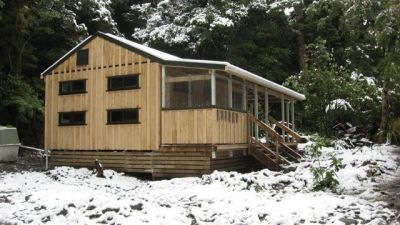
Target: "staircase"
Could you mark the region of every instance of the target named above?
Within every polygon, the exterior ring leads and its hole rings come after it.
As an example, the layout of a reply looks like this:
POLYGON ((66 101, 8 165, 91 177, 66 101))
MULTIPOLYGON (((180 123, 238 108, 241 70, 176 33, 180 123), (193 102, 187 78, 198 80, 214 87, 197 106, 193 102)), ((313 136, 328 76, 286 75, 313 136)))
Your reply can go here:
POLYGON ((279 169, 283 165, 287 165, 292 162, 296 162, 302 157, 297 151, 297 143, 303 143, 307 141, 297 133, 291 129, 270 116, 269 118, 269 122, 279 128, 286 133, 286 136, 283 136, 276 131, 269 125, 258 119, 252 115, 248 113, 248 122, 249 154, 257 160, 266 167, 279 169), (264 131, 264 132, 268 138, 266 143, 261 142, 253 133, 253 129, 258 129, 264 131), (285 138, 289 142, 285 142, 285 138))

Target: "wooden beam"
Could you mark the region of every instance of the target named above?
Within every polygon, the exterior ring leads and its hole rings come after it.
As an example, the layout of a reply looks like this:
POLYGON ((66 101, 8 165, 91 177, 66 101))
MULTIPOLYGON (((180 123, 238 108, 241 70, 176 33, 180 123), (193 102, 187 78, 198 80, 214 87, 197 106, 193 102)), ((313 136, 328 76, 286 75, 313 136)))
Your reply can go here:
POLYGON ((295 131, 295 127, 294 112, 294 100, 291 100, 291 109, 292 107, 291 114, 292 130, 295 131))
MULTIPOLYGON (((285 107, 284 100, 284 96, 282 93, 281 98, 281 120, 284 125, 285 122, 285 107)), ((282 132, 283 137, 285 137, 285 132, 283 129, 282 132)))
POLYGON ((266 87, 265 89, 265 100, 264 98, 265 104, 265 120, 266 124, 268 124, 269 108, 269 102, 268 93, 269 91, 266 87))
POLYGON ((276 131, 266 124, 250 114, 249 115, 249 120, 254 123, 255 123, 255 125, 260 127, 260 128, 264 130, 274 139, 279 141, 280 142, 284 141, 282 137, 276 131))
MULTIPOLYGON (((254 93, 255 97, 254 101, 255 105, 254 104, 255 110, 254 115, 255 113, 255 118, 259 119, 258 118, 258 91, 257 84, 255 84, 254 87, 254 93)), ((259 137, 259 130, 257 125, 255 128, 255 136, 257 140, 259 137)))
POLYGON ((247 80, 243 79, 242 88, 242 105, 243 103, 242 109, 245 111, 247 111, 247 94, 246 85, 246 81, 247 80))
POLYGON ((166 72, 164 64, 161 68, 162 82, 162 108, 166 108, 166 72))
POLYGON ((176 77, 170 77, 166 79, 166 82, 169 83, 183 82, 196 81, 208 80, 212 79, 210 75, 193 75, 189 74, 188 76, 176 77))
POLYGON ((212 96, 211 100, 211 104, 214 106, 216 105, 216 79, 215 70, 213 70, 215 69, 211 70, 211 93, 212 91, 211 96, 212 96))
POLYGON ((232 92, 232 76, 233 75, 229 74, 228 85, 228 92, 229 104, 229 108, 232 108, 233 102, 232 95, 233 97, 232 92))
MULTIPOLYGON (((265 102, 265 121, 264 121, 267 125, 269 124, 268 120, 269 112, 269 103, 268 94, 268 90, 269 89, 265 88, 265 94, 264 92, 265 96, 264 100, 265 102)), ((268 133, 264 134, 266 135, 266 141, 268 144, 268 133)))
POLYGON ((278 122, 276 119, 271 116, 269 116, 269 119, 271 122, 272 123, 279 127, 285 132, 286 132, 293 137, 296 141, 301 142, 303 141, 303 138, 298 134, 288 127, 283 124, 278 122))
MULTIPOLYGON (((290 104, 290 103, 288 100, 286 103, 286 123, 287 127, 290 127, 290 122, 289 113, 290 107, 289 108, 290 104)), ((290 139, 288 136, 286 139, 287 143, 288 141, 289 143, 290 139)))

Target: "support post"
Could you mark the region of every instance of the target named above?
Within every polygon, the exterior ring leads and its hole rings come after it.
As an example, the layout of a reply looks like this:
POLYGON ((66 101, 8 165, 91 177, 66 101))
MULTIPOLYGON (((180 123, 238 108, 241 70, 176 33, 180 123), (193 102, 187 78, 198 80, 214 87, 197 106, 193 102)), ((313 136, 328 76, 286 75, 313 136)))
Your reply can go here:
POLYGON ((45 149, 45 170, 47 171, 49 167, 48 166, 48 149, 45 149))
POLYGON ((246 84, 246 80, 243 79, 242 92, 242 109, 245 111, 247 111, 247 95, 246 84))
MULTIPOLYGON (((264 105, 265 109, 265 122, 268 126, 269 124, 269 103, 268 94, 268 90, 269 89, 265 88, 265 107, 264 105)), ((266 143, 268 143, 269 137, 268 138, 268 133, 265 133, 266 141, 266 143)))
POLYGON ((188 90, 188 103, 189 107, 192 107, 193 98, 192 93, 192 83, 191 79, 192 81, 191 76, 193 75, 189 74, 188 77, 189 75, 188 90))
POLYGON ((292 130, 295 131, 295 127, 294 112, 294 100, 292 100, 291 103, 291 109, 292 107, 291 114, 292 130))
POLYGON ((229 108, 232 108, 233 106, 233 102, 232 95, 233 97, 232 90, 232 76, 233 75, 229 74, 228 83, 228 90, 229 94, 228 92, 229 102, 229 108))
POLYGON ((166 108, 167 107, 166 104, 166 72, 164 64, 161 69, 162 81, 162 108, 166 108))
MULTIPOLYGON (((255 118, 258 119, 259 119, 258 116, 258 91, 257 84, 255 84, 254 87, 254 99, 255 97, 254 101, 255 105, 254 104, 255 110, 255 118)), ((255 125, 255 136, 258 141, 259 136, 259 132, 258 125, 255 125)))
MULTIPOLYGON (((281 95, 281 120, 284 126, 285 122, 285 108, 284 97, 285 96, 281 95)), ((285 140, 286 135, 284 130, 282 130, 283 139, 285 140)))
MULTIPOLYGON (((290 127, 290 122, 289 113, 290 109, 289 105, 290 107, 290 103, 288 100, 286 103, 286 124, 289 129, 290 127)), ((287 141, 289 142, 291 138, 288 136, 287 137, 286 141, 287 141)))
POLYGON ((211 70, 211 93, 212 91, 211 95, 212 99, 211 97, 211 103, 214 107, 216 104, 216 79, 215 70, 213 70, 215 69, 211 70))

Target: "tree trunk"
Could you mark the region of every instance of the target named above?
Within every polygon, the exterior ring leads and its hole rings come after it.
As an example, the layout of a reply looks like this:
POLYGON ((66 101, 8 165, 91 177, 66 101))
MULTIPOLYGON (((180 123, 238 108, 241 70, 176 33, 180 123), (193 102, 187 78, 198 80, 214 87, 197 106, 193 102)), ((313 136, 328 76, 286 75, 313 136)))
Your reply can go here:
POLYGON ((389 98, 388 99, 389 80, 387 77, 385 80, 384 78, 383 86, 381 94, 381 100, 382 98, 381 107, 381 114, 380 129, 378 139, 379 143, 384 143, 387 131, 388 118, 388 114, 389 98))
POLYGON ((304 71, 305 69, 305 45, 304 34, 303 30, 299 30, 298 36, 297 37, 298 53, 298 57, 299 67, 300 71, 304 71))

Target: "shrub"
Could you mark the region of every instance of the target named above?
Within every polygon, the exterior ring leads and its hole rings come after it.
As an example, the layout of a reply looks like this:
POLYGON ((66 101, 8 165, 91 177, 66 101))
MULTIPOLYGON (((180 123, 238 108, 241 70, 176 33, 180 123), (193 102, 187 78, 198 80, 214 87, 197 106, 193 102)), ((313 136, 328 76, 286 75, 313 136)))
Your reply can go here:
POLYGON ((308 151, 313 161, 313 164, 310 169, 313 175, 314 181, 314 185, 313 190, 318 191, 323 191, 327 189, 334 189, 338 186, 339 182, 337 179, 336 171, 337 172, 342 168, 343 168, 342 164, 342 160, 338 158, 333 154, 329 154, 330 166, 321 166, 321 158, 322 152, 321 150, 324 145, 324 139, 317 139, 315 143, 314 143, 308 147, 308 151))

